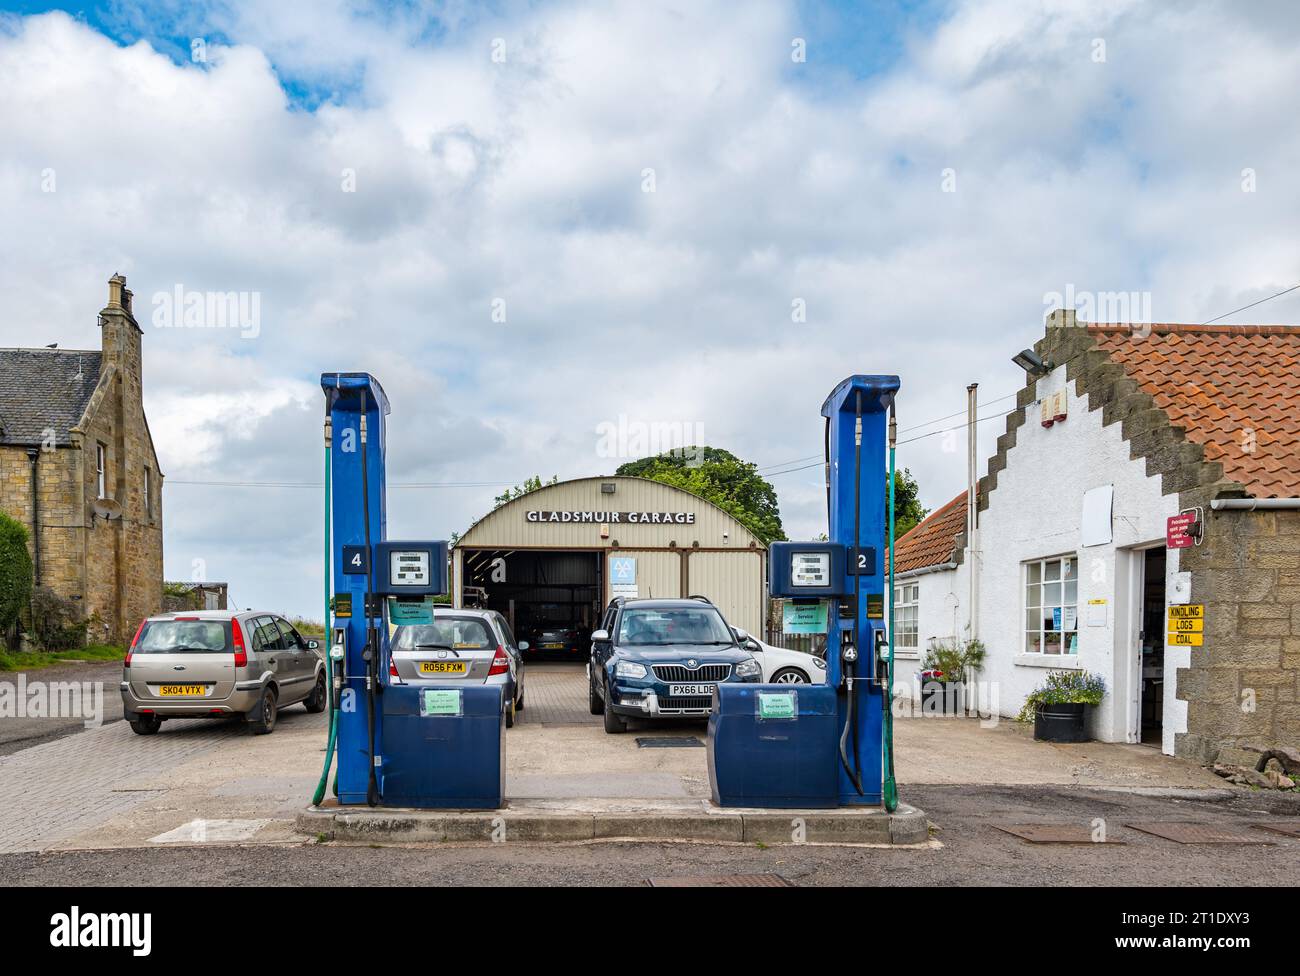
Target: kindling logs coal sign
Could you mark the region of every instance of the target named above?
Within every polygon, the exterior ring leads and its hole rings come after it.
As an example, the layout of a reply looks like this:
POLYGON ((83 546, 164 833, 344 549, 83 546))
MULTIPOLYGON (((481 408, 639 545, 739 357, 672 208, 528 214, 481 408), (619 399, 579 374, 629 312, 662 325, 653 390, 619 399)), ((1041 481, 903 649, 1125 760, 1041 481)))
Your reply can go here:
POLYGON ((691 525, 695 524, 695 512, 613 512, 591 511, 542 511, 530 510, 525 513, 526 522, 535 523, 633 524, 666 524, 691 525))

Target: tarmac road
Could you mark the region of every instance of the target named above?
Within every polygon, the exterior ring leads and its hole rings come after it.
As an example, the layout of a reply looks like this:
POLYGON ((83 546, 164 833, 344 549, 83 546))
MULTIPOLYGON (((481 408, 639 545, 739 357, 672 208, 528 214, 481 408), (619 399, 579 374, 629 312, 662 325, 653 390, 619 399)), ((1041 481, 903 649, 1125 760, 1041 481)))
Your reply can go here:
POLYGON ((9 885, 284 885, 645 885, 650 878, 775 873, 800 886, 849 885, 1176 886, 1300 886, 1300 840, 1262 832, 1250 825, 1261 822, 1300 821, 1300 795, 1240 793, 1228 799, 1199 799, 1185 790, 1172 797, 1062 786, 1041 787, 903 786, 903 799, 927 810, 941 845, 925 849, 875 849, 839 847, 610 843, 570 845, 498 844, 375 847, 312 843, 280 846, 202 846, 0 855, 0 884, 9 885), (1144 820, 1189 821, 1232 827, 1274 841, 1271 845, 1182 845, 1130 829, 1125 823, 1144 820), (993 824, 1044 822, 1090 825, 1105 818, 1108 835, 1125 844, 1033 845, 998 830, 993 824))

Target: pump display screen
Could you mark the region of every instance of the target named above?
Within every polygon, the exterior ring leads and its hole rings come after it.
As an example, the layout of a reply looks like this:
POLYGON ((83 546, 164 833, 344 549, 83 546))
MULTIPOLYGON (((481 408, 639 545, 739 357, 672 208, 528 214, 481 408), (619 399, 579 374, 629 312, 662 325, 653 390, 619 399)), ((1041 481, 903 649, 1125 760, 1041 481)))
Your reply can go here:
POLYGON ((792 586, 825 587, 831 583, 831 557, 829 552, 798 552, 791 555, 791 582, 792 586))
POLYGON ((422 550, 395 551, 390 554, 390 581, 393 586, 427 586, 429 582, 429 552, 422 550))

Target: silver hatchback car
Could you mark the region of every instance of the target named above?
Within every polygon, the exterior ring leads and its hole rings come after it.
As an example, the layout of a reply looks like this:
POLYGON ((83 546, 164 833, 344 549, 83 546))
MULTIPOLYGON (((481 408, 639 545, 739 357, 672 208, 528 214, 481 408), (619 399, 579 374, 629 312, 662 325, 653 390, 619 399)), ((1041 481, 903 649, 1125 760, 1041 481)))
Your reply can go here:
POLYGON ((524 665, 521 652, 528 648, 528 642, 517 642, 507 620, 498 611, 436 608, 431 624, 398 625, 390 641, 392 665, 396 672, 395 680, 408 684, 436 683, 441 684, 460 682, 505 685, 506 728, 513 727, 517 711, 524 707, 524 665))
POLYGON ((125 717, 138 735, 153 735, 167 718, 221 717, 240 713, 257 735, 271 732, 280 708, 302 701, 309 712, 322 712, 328 703, 324 661, 318 641, 305 639, 283 617, 264 611, 226 611, 173 612, 144 619, 125 657, 121 688, 125 717))

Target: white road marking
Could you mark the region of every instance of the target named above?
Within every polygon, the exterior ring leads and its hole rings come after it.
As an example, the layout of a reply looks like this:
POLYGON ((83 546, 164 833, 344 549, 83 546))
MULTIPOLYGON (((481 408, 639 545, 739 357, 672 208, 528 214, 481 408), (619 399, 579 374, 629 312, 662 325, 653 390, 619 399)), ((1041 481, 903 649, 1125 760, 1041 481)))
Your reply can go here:
POLYGON ((196 843, 235 842, 248 840, 263 827, 269 823, 270 819, 196 819, 167 832, 148 839, 152 843, 166 844, 173 843, 196 843))

